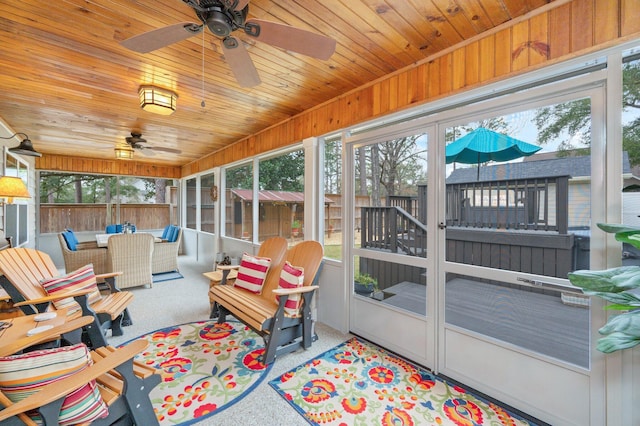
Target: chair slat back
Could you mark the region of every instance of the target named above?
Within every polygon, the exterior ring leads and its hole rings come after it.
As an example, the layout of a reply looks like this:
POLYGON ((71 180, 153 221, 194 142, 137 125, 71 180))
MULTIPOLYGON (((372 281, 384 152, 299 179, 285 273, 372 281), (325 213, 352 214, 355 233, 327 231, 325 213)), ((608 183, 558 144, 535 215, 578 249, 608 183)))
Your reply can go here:
POLYGON ((323 249, 321 244, 316 241, 303 241, 289 249, 286 259, 291 265, 305 268, 304 269, 304 282, 303 286, 308 286, 312 284, 323 259, 323 249))
POLYGON ((257 256, 262 257, 267 257, 271 258, 271 265, 264 282, 262 293, 264 295, 271 295, 271 290, 278 287, 280 272, 284 264, 285 257, 288 249, 288 244, 286 239, 281 237, 273 237, 264 241, 260 247, 257 256))
POLYGON ((58 276, 59 272, 49 255, 41 251, 28 248, 12 248, 0 251, 0 271, 9 282, 13 284, 26 300, 34 299, 47 296, 46 292, 40 284, 40 280, 58 276))

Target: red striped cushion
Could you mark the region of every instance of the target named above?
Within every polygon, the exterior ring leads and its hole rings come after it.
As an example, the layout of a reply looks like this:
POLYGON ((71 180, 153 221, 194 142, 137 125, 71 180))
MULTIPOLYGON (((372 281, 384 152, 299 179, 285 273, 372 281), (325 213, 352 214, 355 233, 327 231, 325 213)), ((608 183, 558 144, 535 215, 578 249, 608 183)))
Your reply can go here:
POLYGON ((263 284, 271 263, 271 258, 253 256, 246 253, 244 253, 238 271, 234 286, 242 288, 254 293, 258 294, 261 292, 263 284))
MULTIPOLYGON (((0 389, 12 402, 17 402, 36 392, 43 386, 63 379, 69 376, 82 371, 92 364, 90 353, 86 346, 81 343, 76 345, 30 352, 23 354, 4 357, 0 357, 0 389)), ((102 398, 94 380, 86 385, 71 393, 64 400, 59 417, 60 425, 70 425, 80 423, 89 422, 108 416, 108 410, 102 398)), ((27 414, 37 422, 39 415, 35 412, 27 414)))
MULTIPOLYGON (((63 276, 42 280, 41 284, 49 296, 53 296, 57 294, 61 294, 88 289, 94 290, 87 295, 89 304, 92 304, 101 299, 101 295, 98 288, 92 263, 85 266, 63 276)), ((78 303, 71 297, 67 297, 53 302, 56 309, 68 308, 68 315, 81 309, 78 303)))
MULTIPOLYGON (((279 281, 279 288, 288 289, 302 287, 304 280, 304 268, 293 266, 287 261, 282 269, 279 281)), ((301 303, 301 294, 295 294, 293 295, 289 295, 284 307, 285 314, 294 317, 299 315, 299 310, 301 303)), ((276 295, 276 302, 279 303, 279 296, 276 295)))

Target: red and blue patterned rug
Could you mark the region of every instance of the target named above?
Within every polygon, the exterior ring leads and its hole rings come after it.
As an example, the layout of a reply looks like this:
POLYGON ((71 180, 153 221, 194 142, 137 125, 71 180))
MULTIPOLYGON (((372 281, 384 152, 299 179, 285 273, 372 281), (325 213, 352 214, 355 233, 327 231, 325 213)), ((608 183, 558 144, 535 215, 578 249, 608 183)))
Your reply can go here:
POLYGON ((471 426, 488 425, 534 425, 521 417, 495 404, 472 394, 459 386, 451 385, 423 369, 365 341, 353 338, 273 380, 268 383, 282 396, 312 425, 333 425, 337 426, 354 425, 392 425, 396 426, 423 425, 467 425, 471 426))
POLYGON ((161 329, 136 338, 147 340, 150 345, 135 359, 162 371, 162 381, 149 394, 160 425, 188 425, 202 420, 223 410, 239 400, 254 389, 266 376, 270 368, 265 366, 259 359, 264 351, 264 343, 262 338, 241 323, 232 321, 220 324, 210 321, 202 321, 161 329))

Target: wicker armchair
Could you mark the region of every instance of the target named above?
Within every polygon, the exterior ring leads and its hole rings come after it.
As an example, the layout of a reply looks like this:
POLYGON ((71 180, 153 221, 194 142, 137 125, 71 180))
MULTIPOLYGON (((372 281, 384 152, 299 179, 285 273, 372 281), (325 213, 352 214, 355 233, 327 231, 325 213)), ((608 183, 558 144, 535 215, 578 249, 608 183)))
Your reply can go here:
POLYGON ((77 249, 78 250, 71 250, 68 246, 66 241, 62 233, 58 233, 58 237, 64 261, 66 273, 76 270, 92 262, 94 270, 97 275, 104 274, 109 272, 108 265, 108 257, 106 248, 98 248, 96 242, 79 243, 77 249), (83 245, 92 248, 82 248, 83 245))
POLYGON ((118 277, 117 282, 119 289, 147 285, 151 287, 153 282, 152 275, 152 257, 154 250, 154 238, 152 234, 146 233, 133 233, 129 234, 115 234, 108 239, 108 258, 111 271, 121 271, 122 275, 118 277))
POLYGON ((152 273, 154 274, 173 271, 178 271, 178 264, 177 260, 181 242, 182 233, 182 229, 178 227, 177 236, 174 242, 170 242, 164 241, 155 243, 152 261, 152 273))

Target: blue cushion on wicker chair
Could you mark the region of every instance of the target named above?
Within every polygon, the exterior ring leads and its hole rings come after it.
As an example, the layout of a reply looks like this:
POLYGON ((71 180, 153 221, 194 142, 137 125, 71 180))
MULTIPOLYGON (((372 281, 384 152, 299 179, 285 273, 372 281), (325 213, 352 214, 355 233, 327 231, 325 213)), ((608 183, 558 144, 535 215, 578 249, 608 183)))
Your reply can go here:
POLYGON ((168 239, 168 235, 170 230, 172 227, 172 225, 167 225, 164 229, 162 235, 161 234, 161 239, 164 239, 162 240, 168 239))
POLYGON ((172 225, 172 227, 167 237, 168 242, 176 242, 177 240, 180 228, 172 225))
POLYGON ((62 234, 68 247, 70 251, 76 251, 77 249, 77 240, 72 232, 64 231, 63 230, 62 234))

